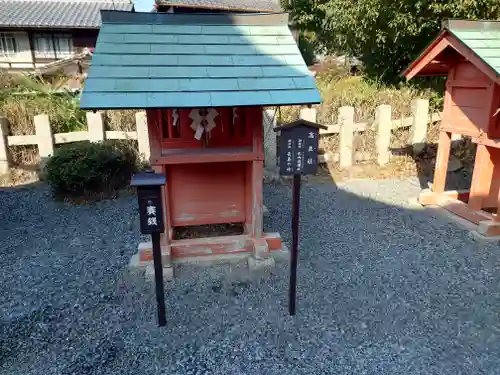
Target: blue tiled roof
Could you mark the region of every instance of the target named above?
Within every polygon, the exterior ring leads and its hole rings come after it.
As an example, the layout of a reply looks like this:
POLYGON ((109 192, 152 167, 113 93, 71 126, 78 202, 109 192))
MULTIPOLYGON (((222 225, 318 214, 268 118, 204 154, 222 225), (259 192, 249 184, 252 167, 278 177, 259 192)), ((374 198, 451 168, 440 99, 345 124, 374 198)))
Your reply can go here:
POLYGON ((81 107, 86 109, 196 107, 211 107, 257 105, 275 105, 319 103, 321 98, 288 27, 288 18, 286 14, 179 14, 102 11, 102 23, 92 63, 81 99, 81 107))

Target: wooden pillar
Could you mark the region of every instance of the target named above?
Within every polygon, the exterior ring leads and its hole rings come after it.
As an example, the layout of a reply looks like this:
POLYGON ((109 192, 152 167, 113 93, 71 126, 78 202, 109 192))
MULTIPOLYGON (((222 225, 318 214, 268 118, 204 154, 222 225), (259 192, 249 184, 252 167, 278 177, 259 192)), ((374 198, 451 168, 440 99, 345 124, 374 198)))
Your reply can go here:
POLYGON ((36 132, 38 149, 40 157, 40 167, 41 173, 43 176, 45 166, 49 158, 53 155, 54 151, 54 140, 50 124, 48 115, 42 114, 34 117, 35 130, 36 132))
POLYGON ((344 169, 352 166, 353 161, 353 157, 354 149, 353 151, 354 131, 354 107, 349 106, 339 107, 338 116, 338 123, 340 127, 339 140, 339 160, 340 168, 344 169))
POLYGON ((438 146, 438 150, 436 158, 435 170, 434 175, 434 180, 432 186, 432 191, 436 193, 443 193, 445 189, 445 186, 449 159, 451 146, 451 132, 441 131, 439 137, 438 146))
POLYGON ((264 145, 265 160, 264 162, 266 167, 276 168, 277 164, 277 135, 274 129, 276 126, 276 120, 277 109, 266 109, 263 111, 264 145))
POLYGON ((8 133, 8 120, 4 117, 0 117, 0 175, 9 173, 8 141, 7 139, 8 133))
POLYGON ((162 137, 160 129, 160 124, 157 123, 156 116, 156 110, 148 109, 150 110, 146 110, 146 115, 148 130, 149 149, 150 155, 150 161, 160 156, 161 156, 161 137, 162 137))
POLYGON ((137 135, 138 149, 139 153, 144 160, 149 161, 151 154, 149 142, 149 136, 147 120, 146 116, 146 112, 142 111, 144 112, 139 112, 135 114, 137 135))
POLYGON ((483 200, 488 196, 491 185, 491 181, 494 167, 488 147, 484 145, 478 144, 477 149, 472 180, 469 198, 468 205, 471 210, 479 210, 483 208, 483 200))
POLYGON ((377 163, 382 166, 387 164, 390 160, 390 145, 392 126, 392 110, 390 105, 381 105, 376 108, 375 117, 375 121, 377 128, 376 142, 377 156, 377 163))
POLYGON ((246 163, 247 172, 246 175, 246 187, 247 191, 246 198, 246 232, 254 239, 261 239, 263 230, 263 162, 262 158, 263 154, 262 129, 262 108, 256 107, 250 107, 244 109, 245 120, 246 124, 252 124, 253 136, 253 152, 258 155, 260 160, 256 160, 246 163))
POLYGON ((88 128, 89 140, 92 142, 102 142, 105 138, 105 130, 102 116, 101 112, 92 113, 87 111, 86 116, 88 128))
POLYGON ((429 121, 429 101, 425 99, 414 99, 411 104, 412 114, 413 120, 411 130, 410 139, 413 149, 415 155, 422 153, 425 148, 425 144, 427 135, 427 129, 429 121))
POLYGON ((259 239, 262 237, 263 229, 263 161, 252 161, 251 164, 251 212, 250 235, 255 239, 259 239))

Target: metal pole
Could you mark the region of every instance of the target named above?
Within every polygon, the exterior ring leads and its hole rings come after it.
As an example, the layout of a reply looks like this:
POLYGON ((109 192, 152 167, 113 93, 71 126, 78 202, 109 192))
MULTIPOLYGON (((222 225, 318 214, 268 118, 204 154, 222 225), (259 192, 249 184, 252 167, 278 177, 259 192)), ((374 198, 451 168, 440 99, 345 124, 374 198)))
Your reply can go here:
POLYGON ((152 233, 153 256, 155 276, 157 307, 158 320, 158 324, 160 327, 166 325, 166 319, 165 306, 164 293, 163 272, 162 261, 161 256, 160 233, 152 233))
POLYGON ((296 289, 297 267, 298 250, 299 232, 299 222, 300 200, 300 188, 301 178, 300 174, 295 174, 293 180, 292 214, 292 245, 291 256, 290 273, 289 296, 289 313, 291 316, 295 315, 296 305, 296 289))

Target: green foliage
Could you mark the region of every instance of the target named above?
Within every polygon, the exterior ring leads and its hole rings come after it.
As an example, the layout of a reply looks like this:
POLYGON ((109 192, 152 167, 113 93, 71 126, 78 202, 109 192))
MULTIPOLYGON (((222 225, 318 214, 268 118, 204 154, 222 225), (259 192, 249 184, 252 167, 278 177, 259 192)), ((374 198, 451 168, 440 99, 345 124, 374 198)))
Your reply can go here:
POLYGON ((314 37, 311 33, 303 32, 299 33, 298 43, 299 49, 305 62, 309 66, 315 64, 315 46, 314 37))
POLYGON ((477 19, 500 19, 500 2, 496 0, 395 0, 391 2, 384 0, 326 0, 322 1, 310 0, 300 0, 290 1, 284 0, 281 5, 290 12, 295 25, 301 29, 315 32, 318 43, 330 53, 343 53, 360 58, 365 66, 365 72, 370 76, 379 78, 387 82, 396 82, 401 72, 425 47, 439 32, 442 20, 450 18, 477 19))
POLYGON ((132 172, 137 169, 137 153, 123 144, 107 142, 101 143, 80 142, 59 147, 48 161, 46 167, 46 177, 56 197, 86 197, 100 193, 109 194, 127 185, 132 172))

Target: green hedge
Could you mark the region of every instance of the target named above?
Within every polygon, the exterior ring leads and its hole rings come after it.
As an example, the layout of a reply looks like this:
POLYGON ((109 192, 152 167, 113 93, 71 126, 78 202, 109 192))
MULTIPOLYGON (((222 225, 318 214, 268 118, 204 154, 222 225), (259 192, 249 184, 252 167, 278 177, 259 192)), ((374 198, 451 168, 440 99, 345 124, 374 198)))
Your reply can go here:
POLYGON ((106 195, 113 193, 118 189, 125 187, 129 182, 132 173, 137 169, 138 161, 137 154, 134 150, 123 143, 111 142, 96 143, 84 142, 80 142, 59 147, 54 153, 45 166, 46 178, 54 193, 58 197, 86 197, 104 193, 106 195))

